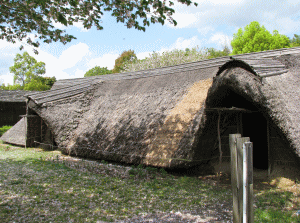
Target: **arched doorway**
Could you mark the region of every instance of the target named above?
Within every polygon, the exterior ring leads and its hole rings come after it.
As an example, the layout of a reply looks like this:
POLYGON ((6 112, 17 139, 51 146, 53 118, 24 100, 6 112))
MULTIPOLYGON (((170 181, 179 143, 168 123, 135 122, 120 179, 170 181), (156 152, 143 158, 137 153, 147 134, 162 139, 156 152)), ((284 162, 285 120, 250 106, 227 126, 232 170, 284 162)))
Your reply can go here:
MULTIPOLYGON (((207 105, 207 110, 212 112, 207 114, 208 116, 221 114, 221 119, 228 118, 232 120, 225 122, 221 121, 220 123, 226 123, 220 126, 220 130, 223 154, 230 154, 229 142, 228 138, 229 134, 234 134, 238 133, 242 135, 242 137, 250 137, 250 141, 253 142, 253 167, 257 169, 261 169, 265 170, 269 168, 269 159, 268 136, 268 122, 262 111, 262 108, 255 104, 247 95, 243 96, 228 87, 220 87, 214 95, 209 98, 207 105)), ((216 122, 216 118, 210 119, 208 118, 209 122, 216 122)), ((207 125, 211 125, 213 123, 207 123, 207 125)))

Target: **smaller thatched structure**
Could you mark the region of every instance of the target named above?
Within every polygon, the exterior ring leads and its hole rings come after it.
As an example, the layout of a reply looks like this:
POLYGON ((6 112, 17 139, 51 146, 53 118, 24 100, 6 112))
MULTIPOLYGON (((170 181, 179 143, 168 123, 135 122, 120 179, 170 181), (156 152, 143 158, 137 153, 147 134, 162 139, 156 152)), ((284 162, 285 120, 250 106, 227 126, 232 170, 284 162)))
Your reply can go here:
POLYGON ((25 93, 24 91, 19 91, 21 90, 14 91, 0 90, 0 126, 8 125, 12 125, 11 126, 15 124, 21 119, 20 115, 22 115, 26 114, 26 98, 24 97, 25 93))
POLYGON ((1 137, 1 140, 8 142, 12 144, 24 146, 25 145, 26 125, 25 120, 22 116, 26 116, 26 102, 27 98, 26 95, 28 94, 39 93, 35 91, 13 90, 0 90, 0 126, 8 125, 9 126, 15 126, 9 130, 9 132, 1 137))

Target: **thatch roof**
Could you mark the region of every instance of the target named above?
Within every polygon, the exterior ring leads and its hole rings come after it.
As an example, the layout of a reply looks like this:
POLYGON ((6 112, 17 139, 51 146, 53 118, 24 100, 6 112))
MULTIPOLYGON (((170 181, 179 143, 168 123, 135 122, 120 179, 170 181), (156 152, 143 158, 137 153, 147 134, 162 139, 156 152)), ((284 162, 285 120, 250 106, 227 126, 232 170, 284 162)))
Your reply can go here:
POLYGON ((208 141, 206 135, 213 126, 211 121, 217 121, 207 113, 206 108, 224 107, 234 105, 228 103, 224 89, 231 90, 238 94, 245 101, 243 105, 250 104, 268 116, 271 122, 278 127, 293 150, 300 156, 300 138, 298 125, 299 119, 299 60, 300 48, 293 48, 248 54, 206 60, 174 66, 143 71, 108 75, 68 80, 62 80, 55 83, 52 90, 29 96, 29 107, 41 117, 52 131, 56 143, 63 152, 73 155, 131 163, 168 167, 188 166, 192 163, 184 160, 209 159, 213 154, 211 150, 216 138, 205 144, 204 140, 208 141))
POLYGON ((24 146, 25 144, 25 140, 26 126, 25 119, 24 117, 20 119, 21 120, 6 132, 2 135, 0 139, 5 142, 7 142, 14 145, 24 146))
POLYGON ((0 90, 0 102, 23 102, 25 103, 27 98, 25 97, 27 94, 38 93, 34 91, 33 91, 15 90, 0 90))

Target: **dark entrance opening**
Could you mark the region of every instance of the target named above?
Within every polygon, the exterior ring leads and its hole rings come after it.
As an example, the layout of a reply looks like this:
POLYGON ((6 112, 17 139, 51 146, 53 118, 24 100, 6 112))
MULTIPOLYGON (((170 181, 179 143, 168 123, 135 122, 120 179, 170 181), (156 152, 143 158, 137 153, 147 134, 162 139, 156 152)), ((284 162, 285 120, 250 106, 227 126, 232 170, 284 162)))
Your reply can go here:
MULTIPOLYGON (((223 142, 225 141, 225 137, 228 137, 228 134, 233 134, 240 133, 244 137, 250 137, 250 141, 253 142, 253 164, 254 168, 261 169, 268 169, 268 163, 269 159, 268 154, 268 139, 267 120, 262 113, 260 105, 254 103, 246 94, 242 95, 229 88, 225 86, 219 88, 209 99, 207 103, 207 107, 214 108, 230 108, 234 107, 249 110, 247 111, 238 111, 232 112, 228 111, 229 116, 232 120, 232 122, 227 128, 228 131, 224 131, 223 135, 220 136, 224 138, 223 142)), ((225 110, 222 115, 226 114, 225 110)), ((229 149, 229 143, 228 145, 228 151, 229 149)))
POLYGON ((259 169, 268 169, 268 149, 267 122, 266 118, 260 113, 258 112, 256 113, 243 113, 242 116, 243 136, 246 137, 250 137, 250 140, 253 144, 253 167, 259 169))

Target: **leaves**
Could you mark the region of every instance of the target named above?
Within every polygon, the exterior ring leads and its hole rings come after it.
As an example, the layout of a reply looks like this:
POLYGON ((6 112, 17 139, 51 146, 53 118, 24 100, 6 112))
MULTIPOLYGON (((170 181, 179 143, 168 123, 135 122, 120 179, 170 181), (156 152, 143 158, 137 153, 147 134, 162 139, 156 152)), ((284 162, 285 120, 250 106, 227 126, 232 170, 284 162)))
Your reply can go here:
POLYGON ((133 59, 135 60, 125 62, 123 66, 123 72, 128 72, 142 70, 150 69, 168 66, 171 66, 179 64, 191 62, 218 57, 223 56, 227 56, 230 52, 229 47, 225 46, 223 50, 217 50, 213 48, 204 48, 200 50, 197 46, 191 49, 188 48, 184 50, 180 50, 176 49, 174 50, 161 53, 154 52, 145 59, 141 60, 133 59))
POLYGON ((290 40, 291 44, 291 47, 295 47, 300 46, 300 35, 294 34, 294 35, 293 39, 290 40))
POLYGON ((124 69, 125 64, 130 63, 136 60, 137 60, 136 54, 131 50, 127 50, 129 51, 125 51, 115 60, 115 64, 114 68, 112 72, 115 73, 119 73, 125 70, 124 69))
POLYGON ((56 80, 55 76, 51 78, 47 77, 41 77, 46 71, 44 62, 37 62, 35 58, 30 56, 26 51, 22 54, 17 54, 14 60, 14 65, 9 68, 11 73, 14 73, 14 85, 7 85, 9 86, 2 85, 0 89, 9 90, 20 90, 18 89, 27 90, 33 90, 40 91, 49 90, 52 86, 56 80))
POLYGON ((249 25, 245 26, 244 30, 240 28, 237 33, 233 34, 233 39, 231 43, 233 50, 232 54, 239 54, 255 52, 285 48, 290 46, 289 40, 287 36, 279 34, 277 30, 273 30, 273 35, 263 26, 262 26, 256 21, 252 21, 249 25))
MULTIPOLYGON (((58 41, 65 44, 77 38, 73 35, 65 34, 65 31, 54 27, 52 21, 57 22, 67 26, 72 25, 76 22, 82 22, 85 28, 90 29, 93 25, 100 31, 104 27, 100 25, 102 16, 104 11, 112 11, 111 16, 115 17, 117 22, 123 22, 127 28, 133 28, 145 31, 145 27, 152 23, 159 23, 163 25, 166 19, 176 26, 177 22, 171 17, 175 11, 171 6, 175 4, 171 1, 162 1, 158 0, 140 1, 126 1, 118 0, 114 1, 74 0, 34 0, 6 1, 0 0, 0 39, 4 39, 9 42, 15 43, 17 40, 21 41, 26 40, 28 44, 37 48, 40 44, 38 40, 34 42, 28 38, 28 33, 36 33, 39 39, 46 43, 56 42, 58 41), (139 20, 145 20, 140 25, 139 20)), ((188 0, 177 0, 182 4, 189 5, 194 2, 188 0)), ((193 4, 197 7, 197 2, 193 4)))
POLYGON ((107 69, 107 67, 101 67, 97 66, 93 68, 88 71, 84 74, 84 77, 95 76, 109 74, 113 73, 112 72, 112 71, 107 69))

